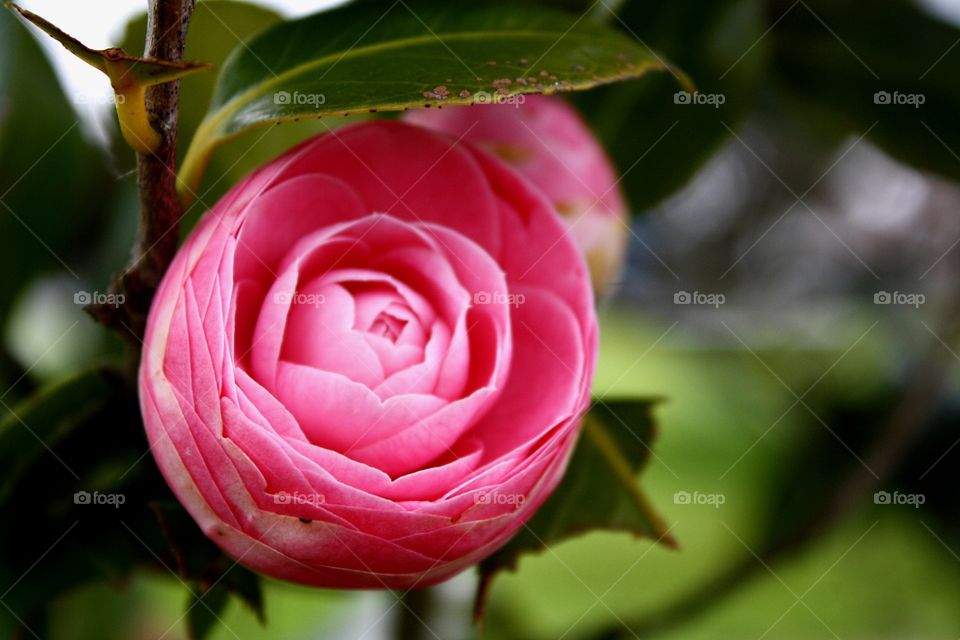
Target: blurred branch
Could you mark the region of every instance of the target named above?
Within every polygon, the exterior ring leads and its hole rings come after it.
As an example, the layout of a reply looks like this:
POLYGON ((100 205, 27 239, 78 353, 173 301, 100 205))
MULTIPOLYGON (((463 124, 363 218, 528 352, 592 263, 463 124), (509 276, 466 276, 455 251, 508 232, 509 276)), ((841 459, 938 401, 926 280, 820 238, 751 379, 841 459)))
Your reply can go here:
POLYGON ((411 589, 399 595, 401 605, 394 635, 397 640, 427 640, 436 636, 429 628, 428 623, 434 603, 434 595, 431 587, 411 589))
MULTIPOLYGON (((112 293, 124 295, 121 306, 95 305, 88 308, 89 312, 102 323, 116 329, 139 344, 145 328, 146 319, 155 290, 176 252, 178 240, 178 223, 183 213, 176 192, 176 155, 179 96, 179 80, 150 87, 146 94, 146 108, 152 127, 161 135, 160 145, 154 153, 138 155, 137 175, 140 204, 140 218, 138 238, 130 264, 112 285, 112 293)), ((183 57, 187 31, 195 0, 151 0, 149 4, 145 53, 146 58, 179 63, 183 57)))
MULTIPOLYGON (((734 594, 757 575, 763 575, 771 564, 805 550, 849 514, 865 503, 878 484, 892 475, 913 444, 922 436, 946 391, 947 376, 952 356, 936 336, 932 336, 924 351, 909 368, 904 379, 908 381, 898 402, 881 427, 880 435, 863 457, 864 463, 852 463, 848 473, 826 505, 804 523, 776 539, 770 540, 753 555, 742 557, 722 572, 662 609, 638 620, 616 625, 596 637, 654 637, 706 613, 734 594)), ((960 323, 952 322, 942 338, 947 344, 960 338, 960 323)), ((956 310, 946 317, 958 317, 956 310)))

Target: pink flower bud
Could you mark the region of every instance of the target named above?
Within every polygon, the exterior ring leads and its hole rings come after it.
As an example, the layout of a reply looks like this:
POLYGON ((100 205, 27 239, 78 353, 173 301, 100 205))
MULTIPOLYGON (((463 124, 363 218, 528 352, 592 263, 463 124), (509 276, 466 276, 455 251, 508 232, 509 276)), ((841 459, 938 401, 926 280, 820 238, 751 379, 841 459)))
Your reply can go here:
POLYGON ((139 378, 142 413, 154 457, 171 488, 208 537, 246 566, 282 579, 335 588, 406 588, 439 582, 483 559, 508 540, 548 497, 564 471, 587 406, 596 357, 597 326, 586 264, 541 192, 498 159, 424 129, 397 122, 372 121, 309 140, 244 179, 207 213, 184 243, 161 284, 150 313, 139 378))

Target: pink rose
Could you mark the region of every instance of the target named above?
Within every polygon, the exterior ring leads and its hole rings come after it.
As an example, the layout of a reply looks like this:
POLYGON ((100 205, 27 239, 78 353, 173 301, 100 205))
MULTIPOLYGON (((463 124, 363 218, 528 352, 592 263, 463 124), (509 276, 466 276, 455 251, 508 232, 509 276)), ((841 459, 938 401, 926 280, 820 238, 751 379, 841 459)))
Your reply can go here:
POLYGON ((624 261, 629 231, 628 211, 618 184, 617 174, 603 149, 579 115, 566 101, 558 97, 533 95, 513 98, 518 104, 477 105, 411 111, 404 116, 407 120, 480 145, 504 159, 541 190, 565 219, 576 242, 587 258, 595 291, 602 294, 617 280, 624 261))
POLYGON ((485 557, 506 541, 534 512, 559 482, 577 436, 595 365, 597 328, 587 268, 557 215, 539 193, 498 159, 439 134, 399 122, 373 121, 310 140, 244 179, 207 214, 183 245, 159 289, 150 313, 139 378, 142 411, 154 456, 169 485, 206 534, 241 563, 275 577, 326 587, 403 588, 440 582, 485 557))

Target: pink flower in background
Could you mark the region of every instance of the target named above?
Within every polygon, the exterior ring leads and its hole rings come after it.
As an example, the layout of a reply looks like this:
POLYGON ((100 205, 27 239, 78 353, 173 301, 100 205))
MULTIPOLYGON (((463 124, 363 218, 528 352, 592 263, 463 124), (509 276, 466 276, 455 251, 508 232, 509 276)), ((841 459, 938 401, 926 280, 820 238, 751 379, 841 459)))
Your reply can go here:
POLYGON ((515 97, 516 104, 498 104, 411 111, 404 116, 406 120, 482 146, 505 160, 542 191, 570 226, 570 233, 587 258, 595 290, 601 295, 615 282, 623 265, 628 239, 628 211, 617 182, 617 175, 602 147, 576 111, 562 98, 551 96, 532 95, 515 97))
POLYGON ((275 577, 327 587, 399 588, 436 583, 479 561, 505 542, 533 513, 559 482, 577 436, 595 365, 597 329, 587 267, 561 221, 541 194, 498 159, 427 130, 396 122, 373 121, 307 141, 242 181, 211 210, 187 239, 163 281, 151 308, 140 373, 141 406, 153 454, 170 487, 208 536, 243 564, 275 577))

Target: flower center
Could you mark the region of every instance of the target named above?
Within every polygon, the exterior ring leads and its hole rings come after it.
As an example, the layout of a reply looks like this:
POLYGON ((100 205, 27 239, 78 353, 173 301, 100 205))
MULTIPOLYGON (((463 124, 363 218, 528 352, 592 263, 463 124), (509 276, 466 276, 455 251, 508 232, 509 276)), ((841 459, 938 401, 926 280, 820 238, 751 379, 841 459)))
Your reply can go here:
POLYGON ((386 312, 380 312, 366 330, 369 333, 383 337, 395 344, 408 321, 397 317, 386 312))

